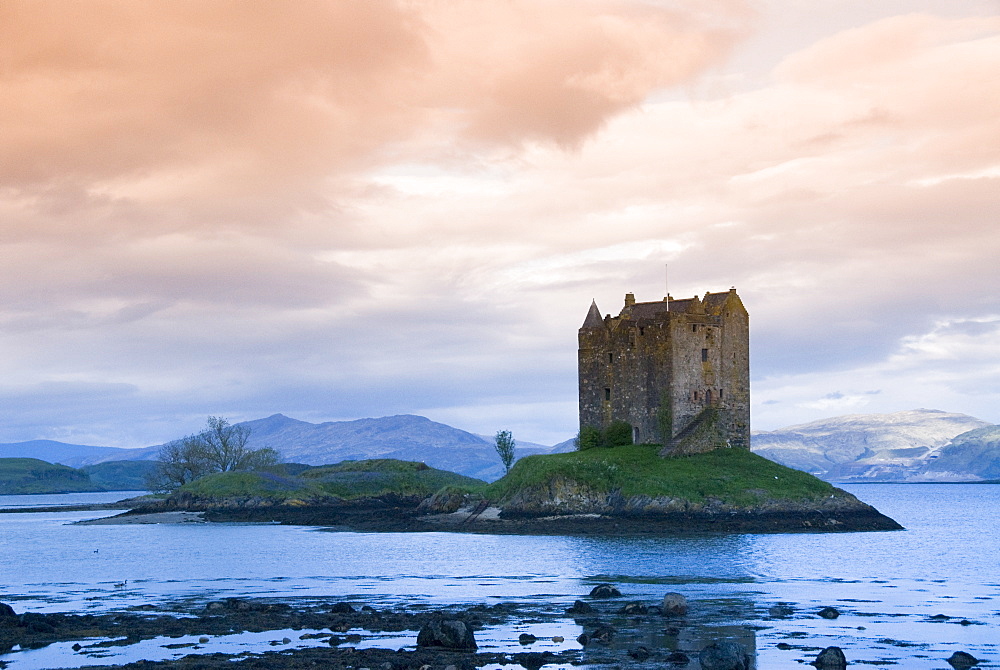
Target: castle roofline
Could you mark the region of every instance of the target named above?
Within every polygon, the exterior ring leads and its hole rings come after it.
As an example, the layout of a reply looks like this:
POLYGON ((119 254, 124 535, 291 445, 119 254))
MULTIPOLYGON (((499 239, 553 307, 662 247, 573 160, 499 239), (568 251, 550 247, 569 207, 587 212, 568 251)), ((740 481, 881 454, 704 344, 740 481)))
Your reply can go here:
POLYGON ((596 304, 596 300, 593 300, 585 320, 581 328, 599 328, 605 326, 604 321, 596 304))

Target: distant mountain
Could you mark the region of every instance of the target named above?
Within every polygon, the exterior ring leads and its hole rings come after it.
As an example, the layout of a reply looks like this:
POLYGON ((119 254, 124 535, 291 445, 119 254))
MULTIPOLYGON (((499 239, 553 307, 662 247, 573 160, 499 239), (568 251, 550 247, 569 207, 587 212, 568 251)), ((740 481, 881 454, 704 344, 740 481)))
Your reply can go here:
POLYGON ((33 440, 24 442, 0 444, 0 458, 36 458, 52 463, 58 463, 74 467, 104 459, 109 460, 133 460, 132 456, 137 455, 137 450, 125 449, 111 447, 70 444, 49 440, 33 440))
MULTIPOLYGON (((753 433, 751 440, 753 451, 776 462, 811 473, 831 481, 919 481, 976 479, 980 477, 967 469, 948 473, 930 468, 931 464, 944 457, 944 449, 956 436, 992 425, 971 416, 934 410, 919 409, 888 414, 848 415, 826 419, 773 431, 753 433)), ((956 455, 949 462, 959 468, 959 459, 956 455)))
MULTIPOLYGON (((270 417, 245 423, 252 431, 249 445, 255 448, 268 447, 276 449, 285 460, 315 465, 330 464, 345 460, 388 458, 423 462, 430 466, 489 481, 499 478, 504 472, 502 464, 494 449, 492 437, 488 439, 420 416, 406 415, 312 424, 277 414, 270 417)), ((549 453, 549 447, 518 445, 516 457, 537 453, 549 453)))
POLYGON ((924 479, 952 480, 977 478, 991 480, 1000 480, 1000 426, 991 425, 966 432, 957 436, 941 449, 937 458, 928 463, 921 474, 924 479))
MULTIPOLYGON (((505 471, 494 449, 493 437, 479 436, 420 416, 404 415, 315 424, 276 414, 269 417, 241 423, 252 429, 248 445, 252 448, 270 447, 276 449, 285 461, 317 465, 333 464, 341 461, 386 458, 424 462, 429 466, 488 481, 498 479, 505 471)), ((133 449, 66 444, 47 440, 11 444, 0 444, 0 456, 39 458, 75 467, 88 466, 115 461, 154 461, 162 445, 133 449)), ((573 449, 571 440, 552 447, 518 441, 515 457, 573 449)), ((112 471, 105 469, 98 477, 112 471)))

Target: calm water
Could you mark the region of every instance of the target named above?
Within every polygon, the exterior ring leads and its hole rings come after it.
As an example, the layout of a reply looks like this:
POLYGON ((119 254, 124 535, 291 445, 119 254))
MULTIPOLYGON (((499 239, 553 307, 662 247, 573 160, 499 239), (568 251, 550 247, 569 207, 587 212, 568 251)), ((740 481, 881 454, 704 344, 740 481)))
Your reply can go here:
MULTIPOLYGON (((1000 485, 860 485, 844 487, 906 526, 907 531, 882 533, 747 535, 650 539, 491 536, 438 533, 420 534, 333 533, 293 526, 221 524, 77 526, 71 522, 100 515, 77 512, 0 514, 0 599, 21 611, 106 611, 151 602, 165 609, 234 595, 286 599, 355 599, 379 607, 417 604, 490 603, 505 599, 566 607, 600 581, 615 581, 628 599, 659 600, 666 591, 678 591, 698 602, 694 609, 713 623, 757 626, 756 645, 759 668, 799 668, 817 652, 776 649, 779 642, 818 647, 841 645, 852 662, 891 660, 906 668, 942 668, 951 652, 962 649, 988 661, 984 667, 1000 667, 1000 485), (766 609, 777 602, 793 602, 797 613, 789 619, 769 620, 766 609), (815 611, 826 604, 838 607, 843 616, 833 621, 816 618, 815 611), (943 622, 929 619, 938 613, 953 617, 943 622), (127 579, 126 589, 113 586, 127 579)), ((24 504, 23 497, 0 496, 0 508, 24 504)), ((17 668, 18 651, 3 658, 17 668)))

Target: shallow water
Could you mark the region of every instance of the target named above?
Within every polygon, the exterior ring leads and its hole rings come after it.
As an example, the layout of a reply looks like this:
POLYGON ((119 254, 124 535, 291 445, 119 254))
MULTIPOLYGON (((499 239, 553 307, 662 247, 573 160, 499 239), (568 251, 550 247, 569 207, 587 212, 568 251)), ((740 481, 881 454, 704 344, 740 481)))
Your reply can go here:
MULTIPOLYGON (((81 512, 0 514, 0 599, 21 611, 109 611, 150 602, 166 612, 224 597, 241 596, 303 601, 345 599, 385 607, 518 601, 561 609, 602 581, 615 582, 629 600, 658 601, 666 591, 677 591, 696 601, 691 618, 705 625, 750 625, 759 627, 755 641, 759 668, 799 668, 825 646, 841 646, 851 662, 890 660, 908 668, 941 668, 952 651, 963 650, 988 661, 983 667, 1000 667, 1000 539, 1000 486, 923 484, 915 485, 857 485, 844 487, 906 526, 906 531, 874 533, 697 536, 668 538, 589 538, 546 536, 495 536, 440 533, 406 534, 332 533, 304 527, 252 524, 70 525, 100 514, 81 512), (766 609, 778 602, 793 602, 796 613, 788 619, 769 619, 766 609), (814 613, 829 604, 843 613, 835 621, 818 618, 814 613)), ((0 660, 15 661, 27 652, 13 652, 0 660)), ((13 505, 0 495, 0 508, 13 505)))

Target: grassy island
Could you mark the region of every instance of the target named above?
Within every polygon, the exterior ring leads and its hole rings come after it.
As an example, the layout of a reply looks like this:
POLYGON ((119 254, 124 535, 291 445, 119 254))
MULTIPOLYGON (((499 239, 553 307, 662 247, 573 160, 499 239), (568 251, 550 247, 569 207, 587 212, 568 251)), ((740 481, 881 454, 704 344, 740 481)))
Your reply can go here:
POLYGON ((372 459, 357 461, 345 461, 338 464, 304 468, 280 466, 263 471, 214 473, 200 478, 181 487, 179 493, 205 498, 256 497, 270 499, 275 502, 288 501, 304 502, 317 499, 336 498, 347 500, 388 495, 426 497, 445 487, 471 491, 484 485, 483 481, 426 466, 424 463, 391 459, 372 459))
POLYGON ((766 500, 810 501, 829 497, 837 491, 832 485, 804 472, 792 469, 756 455, 745 449, 719 449, 699 454, 667 458, 658 455, 660 445, 630 445, 611 448, 597 448, 560 454, 528 456, 518 461, 506 477, 483 488, 483 495, 494 500, 509 500, 518 492, 549 487, 556 480, 571 481, 597 494, 616 492, 625 497, 676 498, 699 504, 711 499, 735 506, 751 506, 766 500))

